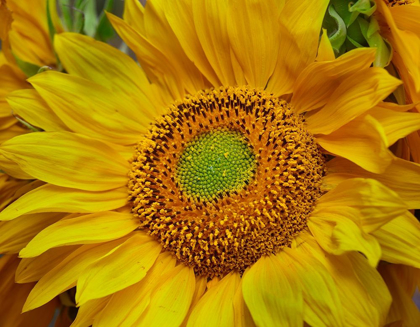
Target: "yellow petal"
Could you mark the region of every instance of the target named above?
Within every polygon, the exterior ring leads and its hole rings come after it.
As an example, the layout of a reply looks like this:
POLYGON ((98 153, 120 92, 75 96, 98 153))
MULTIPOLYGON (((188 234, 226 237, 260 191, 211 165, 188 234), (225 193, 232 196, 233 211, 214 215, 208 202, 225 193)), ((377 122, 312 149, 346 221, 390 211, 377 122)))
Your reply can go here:
MULTIPOLYGON (((0 272, 1 276, 0 283, 0 290, 2 295, 6 293, 13 288, 13 284, 14 279, 13 275, 15 270, 19 263, 19 258, 15 255, 5 255, 0 258, 0 272)), ((0 304, 4 304, 4 298, 3 295, 0 299, 0 304)))
MULTIPOLYGON (((27 173, 22 170, 17 164, 8 158, 3 155, 0 150, 0 165, 1 169, 9 175, 15 178, 20 179, 24 179, 28 180, 33 179, 33 177, 27 173)), ((4 142, 11 139, 10 138, 6 138, 4 142)), ((6 134, 3 130, 1 134, 6 134)), ((17 134, 21 136, 21 133, 17 134)))
MULTIPOLYGON (((25 89, 29 88, 29 84, 26 81, 26 76, 17 68, 8 64, 0 64, 0 84, 2 87, 0 90, 0 103, 3 102, 7 94, 12 91, 21 89, 25 89)), ((0 116, 9 115, 10 117, 11 112, 2 112, 0 116)))
MULTIPOLYGON (((120 112, 133 120, 141 123, 143 120, 138 119, 139 113, 139 104, 143 116, 152 117, 157 113, 161 112, 163 108, 156 102, 156 95, 143 70, 139 67, 137 63, 127 55, 113 47, 103 42, 100 42, 90 37, 75 33, 63 33, 54 38, 55 48, 65 69, 70 74, 85 78, 105 87, 109 91, 113 93, 117 93, 120 101, 131 102, 131 108, 126 108, 123 106, 115 107, 120 112)), ((125 126, 129 125, 131 121, 126 121, 125 126)), ((117 118, 115 109, 113 119, 117 118)), ((95 103, 96 107, 104 105, 95 103)), ((90 96, 89 91, 84 92, 90 96)))
MULTIPOLYGON (((317 53, 320 32, 324 15, 328 5, 329 1, 325 0, 306 2, 286 1, 280 17, 281 32, 280 36, 278 61, 272 76, 268 85, 267 90, 276 94, 280 95, 288 93, 292 93, 294 82, 305 67, 314 61, 317 53)), ((284 2, 283 0, 280 4, 280 9, 284 2)))
POLYGON ((383 326, 385 322, 386 318, 392 299, 388 289, 385 284, 381 277, 376 269, 369 269, 368 263, 362 256, 357 253, 351 253, 348 257, 350 260, 352 267, 366 291, 369 295, 377 311, 377 317, 378 321, 377 326, 383 326))
POLYGON ((408 143, 409 150, 412 158, 414 162, 420 163, 420 134, 417 132, 411 134, 406 137, 406 140, 408 143))
POLYGON ((355 252, 349 253, 339 256, 329 255, 321 250, 312 237, 307 237, 299 244, 300 250, 315 258, 325 266, 334 280, 337 288, 340 301, 344 314, 344 320, 347 325, 350 321, 352 326, 382 326, 391 302, 391 298, 386 286, 376 269, 370 266, 364 256, 355 252))
POLYGON ((316 137, 317 143, 323 147, 327 151, 352 161, 363 168, 371 172, 378 173, 383 173, 392 161, 393 155, 389 150, 385 133, 379 122, 369 115, 367 115, 355 119, 328 135, 320 135, 316 137))
POLYGON ((170 326, 178 327, 182 322, 187 313, 193 298, 195 287, 195 277, 193 269, 181 264, 161 277, 157 284, 158 285, 151 293, 150 303, 147 309, 137 322, 137 326, 154 326, 158 327, 163 326, 172 327, 170 326))
POLYGON ((413 290, 407 291, 404 287, 408 277, 409 271, 414 269, 410 267, 398 265, 384 264, 380 269, 381 274, 385 281, 391 293, 393 300, 388 316, 387 322, 401 321, 405 323, 400 326, 417 326, 420 321, 420 312, 413 299, 413 290))
MULTIPOLYGON (((182 84, 187 92, 191 94, 194 94, 209 85, 196 66, 193 61, 189 59, 182 48, 181 44, 172 30, 166 17, 166 13, 169 9, 167 6, 167 1, 151 1, 145 6, 144 23, 145 36, 149 42, 155 46, 167 59, 177 73, 181 78, 182 84)), ((193 38, 190 42, 194 42, 193 38)))
POLYGON ((284 251, 288 255, 291 266, 295 269, 296 277, 301 285, 303 292, 304 307, 303 311, 304 315, 304 319, 310 326, 343 326, 344 322, 344 318, 338 294, 337 288, 333 279, 330 274, 322 263, 312 256, 307 254, 299 246, 295 248, 285 248, 284 251))
POLYGON ((147 308, 150 302, 151 293, 154 288, 159 287, 158 280, 159 282, 161 276, 170 271, 175 267, 176 261, 169 252, 163 252, 158 257, 154 265, 147 273, 146 277, 139 282, 116 293, 112 296, 107 306, 95 320, 95 324, 99 327, 118 326, 135 326, 138 319, 147 308))
POLYGON ((195 306, 201 298, 205 292, 206 291, 207 283, 207 277, 200 276, 196 276, 196 282, 195 289, 192 301, 188 312, 184 319, 184 320, 180 326, 182 327, 186 327, 190 316, 195 306))
POLYGON ((309 219, 308 224, 309 229, 315 237, 317 241, 325 251, 332 254, 339 255, 349 251, 357 251, 364 254, 367 258, 371 266, 376 267, 381 257, 381 249, 379 244, 375 237, 364 232, 361 227, 357 223, 358 218, 356 210, 346 210, 351 208, 342 207, 341 212, 332 212, 328 210, 320 210, 313 213, 309 219))
POLYGON ((54 41, 55 49, 66 71, 70 74, 85 78, 104 86, 112 91, 117 91, 125 93, 130 96, 135 96, 143 107, 148 107, 151 111, 153 107, 150 97, 151 89, 150 85, 145 74, 135 61, 121 51, 103 42, 98 41, 90 37, 76 33, 65 33, 55 36, 54 41))
MULTIPOLYGON (((21 320, 19 324, 11 324, 8 326, 31 326, 34 321, 41 326, 48 326, 54 318, 57 309, 60 305, 58 299, 54 299, 43 306, 32 311, 21 314, 19 309, 18 313, 21 320)), ((58 322, 55 327, 59 327, 58 322)), ((13 295, 17 296, 16 294, 13 295)), ((7 327, 7 322, 6 325, 7 327)))
POLYGON ((404 86, 413 96, 413 100, 418 101, 419 99, 418 95, 413 95, 420 92, 420 71, 419 67, 420 63, 419 57, 420 51, 420 47, 419 36, 409 31, 404 31, 396 29, 398 32, 392 29, 391 30, 395 34, 388 38, 392 43, 394 50, 393 63, 397 68, 402 80, 404 81, 404 86))
POLYGON ((33 283, 22 285, 14 283, 14 273, 19 262, 17 256, 13 255, 11 256, 2 256, 0 259, 0 290, 1 294, 0 301, 0 311, 1 317, 0 326, 4 327, 13 326, 23 327, 32 325, 34 321, 35 321, 43 326, 47 326, 53 315, 55 309, 58 305, 58 301, 54 301, 54 300, 42 307, 29 313, 21 314, 21 311, 26 298, 33 286, 33 283))
POLYGON ((277 255, 263 256, 244 274, 242 288, 245 302, 257 326, 301 326, 303 322, 303 302, 301 286, 293 270, 290 266, 290 261, 285 257, 283 252, 279 252, 277 255))
POLYGON ((7 104, 3 106, 4 105, 0 104, 0 115, 2 111, 5 112, 2 109, 2 107, 6 107, 7 116, 2 118, 0 116, 0 129, 1 131, 6 130, 12 127, 16 124, 17 124, 17 120, 15 117, 11 117, 10 114, 10 108, 7 104))
POLYGON ((207 291, 197 304, 192 312, 187 325, 189 327, 196 327, 225 326, 227 327, 234 326, 234 318, 233 299, 240 282, 240 277, 238 273, 232 272, 226 276, 207 291))
POLYGON ((412 32, 420 36, 420 23, 418 19, 420 16, 420 6, 412 6, 414 5, 407 6, 401 5, 403 6, 396 6, 389 8, 389 10, 395 22, 397 27, 401 30, 407 30, 412 32))
POLYGON ((328 37, 327 30, 323 28, 317 55, 316 60, 319 61, 331 61, 335 59, 335 56, 334 51, 331 45, 331 43, 328 37))
POLYGON ((405 205, 395 192, 389 189, 379 182, 373 179, 354 178, 344 181, 320 198, 316 206, 317 210, 330 210, 339 207, 349 207, 358 210, 360 219, 361 226, 366 233, 370 233, 380 227, 384 224, 396 218, 405 213, 407 209, 405 205))
POLYGON ((73 252, 55 267, 42 277, 32 290, 28 297, 23 309, 24 312, 34 309, 44 304, 59 294, 75 286, 77 280, 82 273, 86 271, 90 265, 94 264, 98 260, 107 255, 123 243, 125 240, 124 238, 118 240, 98 245, 84 245, 73 252))
POLYGON ((173 66, 163 53, 159 50, 137 31, 121 19, 113 15, 108 13, 107 16, 116 31, 125 42, 135 53, 142 67, 146 72, 151 81, 160 85, 165 85, 165 88, 169 89, 172 99, 181 99, 185 96, 184 83, 180 77, 185 74, 185 72, 180 76, 173 66))
MULTIPOLYGON (((1 130, 0 137, 0 144, 6 141, 7 140, 19 135, 21 135, 29 132, 28 129, 22 127, 15 121, 13 125, 5 130, 1 130)), ((3 119, 0 119, 0 126, 2 123, 3 119)), ((0 159, 1 161, 1 157, 0 159)))
POLYGON ((140 105, 143 110, 139 110, 139 104, 121 97, 121 94, 116 91, 112 93, 104 87, 88 80, 75 76, 74 76, 51 71, 36 75, 29 80, 50 107, 53 112, 66 124, 68 128, 76 132, 96 138, 124 145, 137 143, 139 138, 139 134, 145 133, 149 129, 149 124, 156 116, 156 111, 147 111, 140 101, 140 105))
POLYGON ((402 105, 397 104, 397 103, 383 101, 379 103, 378 104, 374 109, 382 108, 384 109, 391 110, 399 112, 406 112, 410 110, 411 109, 415 109, 415 108, 418 103, 413 103, 402 105))
POLYGON ((0 198, 0 210, 2 210, 25 194, 45 184, 41 181, 35 181, 29 182, 25 180, 18 180, 10 178, 5 174, 0 175, 3 179, 1 187, 2 192, 0 198))
MULTIPOLYGON (((222 1, 200 0, 198 1, 192 1, 193 14, 195 29, 203 50, 209 62, 216 73, 222 85, 241 85, 240 81, 237 81, 235 77, 235 67, 232 61, 230 44, 227 27, 228 11, 228 1, 222 1)), ((243 74, 242 69, 239 67, 237 74, 243 74)))
POLYGON ((325 183, 332 185, 336 184, 344 180, 357 177, 372 178, 377 180, 392 190, 395 191, 408 207, 408 209, 413 209, 420 208, 420 199, 418 195, 418 191, 420 188, 420 164, 394 157, 390 165, 388 166, 383 174, 375 174, 368 172, 351 162, 341 158, 335 158, 327 163, 329 173, 325 178, 325 183))
POLYGON ((319 39, 319 35, 324 15, 328 5, 328 1, 324 0, 308 3, 295 3, 286 1, 282 14, 281 22, 291 33, 297 41, 302 52, 301 56, 309 58, 311 60, 315 59, 317 51, 319 39))
POLYGON ((391 221, 374 232, 373 234, 378 240, 382 249, 382 260, 393 263, 409 265, 420 269, 420 224, 417 220, 408 210, 406 213, 391 221))
POLYGON ((389 95, 402 82, 387 73, 385 69, 374 67, 375 68, 362 69, 356 72, 345 79, 342 82, 331 95, 326 105, 316 113, 309 116, 306 120, 310 131, 315 134, 329 134, 365 112, 374 106, 389 95))
POLYGON ((112 294, 136 283, 143 279, 147 272, 152 266, 162 249, 161 245, 142 232, 136 233, 120 246, 112 253, 98 261, 81 274, 77 284, 76 302, 80 305, 85 303, 90 300, 106 296, 112 294))
POLYGON ((100 141, 73 133, 61 132, 44 132, 42 133, 33 133, 16 137, 3 143, 0 148, 0 153, 11 160, 15 161, 21 169, 34 177, 55 185, 86 190, 99 191, 108 190, 123 186, 127 183, 126 175, 129 169, 129 164, 109 145, 100 141))
POLYGON ((374 118, 380 123, 384 130, 388 141, 388 146, 393 145, 397 140, 406 136, 411 133, 420 129, 420 114, 412 112, 397 112, 393 110, 389 110, 381 108, 374 108, 367 113, 374 118))
POLYGON ((16 270, 16 283, 24 283, 35 282, 39 280, 46 274, 53 269, 59 264, 68 256, 73 252, 79 248, 79 246, 69 246, 67 247, 62 247, 49 250, 37 257, 31 258, 25 258, 21 259, 18 267, 16 270))
MULTIPOLYGON (((165 2, 165 16, 184 51, 188 57, 197 67, 200 71, 210 82, 213 86, 228 85, 236 85, 236 83, 228 84, 220 84, 220 81, 213 68, 215 67, 210 59, 207 59, 206 54, 209 56, 223 48, 223 40, 219 39, 220 43, 216 43, 218 48, 209 49, 209 44, 207 38, 220 38, 220 35, 215 35, 219 30, 213 29, 210 37, 206 32, 209 25, 218 27, 219 22, 225 15, 227 11, 219 10, 215 16, 210 3, 208 8, 204 2, 188 0, 180 0, 178 1, 165 2), (201 16, 204 12, 205 16, 201 16)), ((233 77, 232 68, 230 64, 225 74, 232 73, 229 75, 233 77)), ((224 5, 222 0, 219 4, 213 3, 216 6, 224 5)), ((227 47, 220 51, 225 52, 231 48, 227 47)), ((216 65, 220 64, 216 61, 216 65)))
POLYGON ((39 66, 50 65, 54 65, 56 60, 50 40, 46 10, 46 5, 47 1, 33 1, 29 4, 18 1, 8 1, 7 4, 13 13, 14 20, 12 24, 12 30, 9 32, 10 44, 14 54, 23 61, 35 64, 39 66), (32 19, 36 17, 39 19, 32 19))
POLYGON ((127 191, 125 187, 103 192, 91 192, 65 188, 47 184, 40 187, 24 195, 4 209, 0 214, 0 220, 8 221, 27 214, 46 212, 69 212, 86 213, 106 211, 115 209, 125 206, 127 199, 127 191))
POLYGON ((0 237, 0 253, 17 253, 28 244, 29 241, 42 230, 62 218, 64 214, 50 213, 26 215, 8 222, 0 222, 0 228, 1 232, 0 237))
POLYGON ((15 113, 34 126, 42 129, 46 131, 70 131, 67 127, 48 106, 47 104, 36 91, 31 89, 32 90, 19 90, 11 93, 7 98, 8 102, 15 113))
POLYGON ((76 318, 71 325, 73 327, 85 327, 92 326, 96 318, 106 306, 110 300, 110 296, 102 298, 96 299, 89 301, 85 304, 79 307, 76 318))
POLYGON ((231 47, 239 63, 242 68, 248 85, 252 87, 264 88, 273 72, 277 62, 279 47, 279 27, 278 23, 280 12, 278 4, 272 0, 261 1, 251 0, 240 0, 229 1, 227 12, 227 29, 231 47))
POLYGON ((144 25, 144 8, 142 3, 136 0, 128 0, 124 1, 124 9, 123 18, 125 22, 126 22, 136 30, 138 30, 140 34, 145 34, 144 25))
POLYGON ((332 94, 344 80, 359 70, 368 68, 372 63, 375 57, 376 49, 368 48, 362 48, 348 52, 332 61, 322 62, 314 62, 304 69, 295 82, 293 96, 291 102, 296 112, 301 113, 319 108, 325 105, 329 101, 332 94))
POLYGON ((241 279, 241 282, 236 291, 233 302, 235 323, 234 326, 243 327, 256 327, 256 325, 246 304, 243 295, 242 287, 243 279, 241 279))
POLYGON ((133 217, 132 213, 122 213, 109 211, 105 212, 95 213, 74 218, 63 219, 51 225, 37 234, 33 240, 20 252, 20 257, 32 257, 37 256, 50 249, 56 247, 71 245, 99 243, 116 239, 126 235, 138 227, 139 221, 133 217))
MULTIPOLYGON (((392 60, 405 84, 405 88, 409 90, 412 93, 416 93, 420 91, 420 71, 419 67, 420 59, 419 60, 420 48, 419 37, 410 30, 402 30, 397 27, 390 9, 385 2, 378 1, 377 6, 378 13, 382 15, 389 27, 385 31, 387 38, 392 44, 394 51, 392 60)), ((406 20, 409 26, 410 17, 406 20)), ((415 7, 409 6, 410 9, 415 7)))
MULTIPOLYGON (((7 38, 9 30, 10 30, 11 24, 13 22, 13 18, 12 13, 7 7, 4 2, 0 5, 0 16, 2 23, 1 27, 0 28, 0 39, 4 40, 5 39, 7 38)), ((3 54, 0 54, 1 55, 0 59, 0 65, 6 62, 7 62, 3 54)))

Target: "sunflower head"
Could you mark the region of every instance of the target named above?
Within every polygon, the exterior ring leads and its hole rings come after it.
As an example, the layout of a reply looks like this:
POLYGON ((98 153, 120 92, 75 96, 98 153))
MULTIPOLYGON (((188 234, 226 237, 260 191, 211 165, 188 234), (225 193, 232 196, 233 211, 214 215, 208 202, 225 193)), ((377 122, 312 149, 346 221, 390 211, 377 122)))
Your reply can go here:
POLYGON ((380 103, 401 83, 381 68, 372 66, 376 54, 374 49, 356 49, 337 58, 316 54, 322 22, 329 1, 278 2, 274 0, 190 1, 148 1, 144 9, 137 0, 127 0, 124 20, 108 14, 108 19, 141 61, 140 65, 118 50, 81 34, 65 33, 54 35, 54 48, 66 72, 46 71, 27 80, 35 90, 20 90, 7 97, 15 113, 45 132, 23 135, 0 144, 0 167, 9 174, 36 181, 0 213, 3 239, 12 240, 25 227, 25 238, 16 246, 23 263, 17 275, 19 281, 37 281, 24 306, 23 312, 42 306, 62 292, 76 286, 75 302, 79 309, 74 325, 108 326, 242 326, 247 325, 270 326, 345 326, 349 320, 354 326, 384 326, 392 298, 376 268, 380 260, 419 267, 419 222, 406 210, 420 208, 419 194, 420 166, 394 157, 388 147, 418 127, 420 117, 380 103), (34 227, 26 233, 31 220, 34 227))
POLYGON ((141 220, 142 226, 158 239, 166 250, 173 252, 178 259, 194 267, 196 273, 211 276, 223 276, 233 270, 242 272, 262 256, 279 251, 283 247, 289 245, 293 238, 306 227, 306 220, 321 193, 321 180, 324 174, 324 158, 310 133, 306 130, 302 116, 295 113, 287 102, 265 92, 245 87, 226 87, 199 92, 172 106, 170 113, 162 117, 139 144, 132 162, 129 185, 133 214, 141 220))

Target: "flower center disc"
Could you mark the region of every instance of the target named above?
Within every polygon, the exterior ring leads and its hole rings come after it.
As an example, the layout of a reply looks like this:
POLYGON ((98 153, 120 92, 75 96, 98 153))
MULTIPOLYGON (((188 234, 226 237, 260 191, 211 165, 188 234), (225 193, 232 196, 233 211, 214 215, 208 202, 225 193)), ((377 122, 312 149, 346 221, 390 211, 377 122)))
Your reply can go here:
POLYGON ((412 0, 384 0, 385 3, 390 7, 406 5, 409 5, 415 2, 412 0))
POLYGON ((218 195, 221 197, 234 191, 238 191, 248 184, 255 171, 256 165, 255 156, 252 149, 243 135, 237 132, 226 129, 217 129, 199 135, 189 142, 180 157, 176 175, 180 185, 180 188, 197 201, 204 200, 208 201, 213 199, 218 195))
POLYGON ((141 226, 159 241, 165 250, 173 253, 179 261, 192 267, 197 275, 222 277, 232 271, 242 272, 262 256, 278 252, 290 244, 296 235, 306 228, 307 218, 314 208, 315 202, 321 195, 321 180, 325 173, 325 160, 311 134, 307 132, 302 116, 295 114, 287 102, 262 91, 245 88, 223 88, 206 90, 173 105, 167 114, 160 118, 138 144, 132 162, 128 186, 133 215, 141 221, 141 226))

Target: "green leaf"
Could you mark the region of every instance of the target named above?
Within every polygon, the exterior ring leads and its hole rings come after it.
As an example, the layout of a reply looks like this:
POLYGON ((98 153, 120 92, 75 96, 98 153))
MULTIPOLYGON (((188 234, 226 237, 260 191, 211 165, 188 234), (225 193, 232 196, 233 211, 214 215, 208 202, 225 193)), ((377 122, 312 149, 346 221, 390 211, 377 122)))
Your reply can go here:
POLYGON ((98 22, 98 18, 96 12, 96 0, 77 0, 75 4, 73 17, 76 26, 73 30, 78 33, 83 33, 93 37, 95 35, 98 22))
POLYGON ((85 15, 83 11, 79 9, 75 8, 73 8, 73 30, 71 31, 78 33, 82 33, 84 29, 85 21, 85 15))
POLYGON ((359 0, 354 4, 350 6, 349 7, 349 11, 352 12, 357 12, 363 14, 367 16, 371 16, 376 10, 376 4, 374 1, 368 0, 359 0))
MULTIPOLYGON (((355 47, 353 48, 360 48, 365 47, 353 39, 349 36, 347 36, 347 40, 355 47)), ((350 50, 348 49, 347 49, 348 51, 350 50)))
POLYGON ((98 19, 96 11, 96 1, 94 0, 85 0, 83 5, 79 9, 83 10, 85 17, 84 32, 88 35, 92 37, 94 37, 96 32, 96 29, 98 25, 98 19))
POLYGON ((371 17, 369 22, 361 18, 357 20, 359 24, 362 33, 364 37, 368 43, 369 47, 376 48, 377 50, 375 59, 373 65, 377 67, 384 67, 388 66, 392 58, 392 47, 390 43, 382 38, 377 20, 373 17, 371 17))
MULTIPOLYGON (((362 47, 367 47, 368 45, 367 41, 366 41, 360 28, 360 26, 357 22, 352 24, 347 28, 347 38, 351 39, 362 47)), ((363 19, 362 17, 358 17, 357 19, 363 19)))
POLYGON ((40 68, 40 66, 27 62, 24 61, 19 58, 15 55, 14 56, 14 57, 18 66, 21 70, 28 78, 33 76, 37 74, 40 68))
POLYGON ((111 0, 106 0, 103 10, 100 16, 95 38, 96 38, 102 41, 106 41, 108 39, 113 37, 114 36, 114 32, 113 28, 108 19, 105 13, 105 11, 112 11, 113 6, 115 1, 111 0))
POLYGON ((73 23, 71 5, 71 0, 59 0, 58 2, 61 13, 62 14, 63 22, 66 28, 66 30, 71 31, 73 30, 73 23))
POLYGON ((353 2, 350 0, 332 0, 331 3, 335 10, 337 14, 341 17, 344 22, 346 26, 348 26, 354 21, 358 14, 359 13, 353 13, 349 11, 349 7, 353 2))
POLYGON ((356 1, 350 0, 331 0, 331 3, 338 14, 342 18, 348 28, 355 21, 360 14, 368 16, 372 15, 376 8, 376 3, 371 0, 360 0, 356 1))
MULTIPOLYGON (((54 35, 55 37, 56 32, 53 21, 51 15, 50 7, 49 2, 52 1, 56 1, 54 0, 46 0, 46 4, 47 18, 48 25, 51 43, 53 44, 54 40, 54 35)), ((60 71, 61 71, 62 68, 61 63, 57 55, 54 50, 54 54, 56 58, 56 62, 57 70, 60 71)), ((37 73, 40 67, 38 65, 37 68, 38 66, 37 73)), ((37 74, 35 73, 30 76, 37 74)))
POLYGON ((50 9, 50 3, 49 5, 50 0, 46 0, 46 4, 47 20, 49 32, 50 38, 52 42, 54 38, 54 36, 56 32, 52 19, 50 9))
MULTIPOLYGON (((406 96, 404 86, 403 84, 402 84, 397 87, 397 88, 393 93, 394 98, 395 96, 395 102, 401 105, 405 105, 406 103, 406 96)), ((391 74, 389 75, 391 75, 399 79, 400 79, 400 77, 397 71, 392 63, 385 67, 385 69, 391 74)))
MULTIPOLYGON (((344 43, 346 39, 347 33, 346 25, 342 18, 341 18, 335 10, 331 4, 328 8, 328 15, 334 20, 335 26, 335 27, 332 34, 329 34, 329 39, 333 48, 336 53, 339 53, 341 47, 344 43)), ((330 30, 327 29, 329 32, 331 29, 330 30)))

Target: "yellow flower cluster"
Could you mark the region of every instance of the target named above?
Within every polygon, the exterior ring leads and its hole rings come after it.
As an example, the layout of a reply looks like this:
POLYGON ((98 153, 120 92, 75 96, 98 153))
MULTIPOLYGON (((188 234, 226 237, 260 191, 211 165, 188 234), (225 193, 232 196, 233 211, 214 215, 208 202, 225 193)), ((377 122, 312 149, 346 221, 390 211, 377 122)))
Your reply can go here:
POLYGON ((241 326, 403 326, 420 327, 420 312, 412 299, 420 284, 420 224, 415 214, 420 208, 420 6, 418 1, 276 0, 148 0, 144 7, 138 0, 125 0, 123 19, 107 12, 92 24, 93 1, 74 1, 75 11, 84 15, 82 20, 69 17, 65 1, 45 0, 0 0, 0 171, 0 327, 53 326, 174 326, 226 327, 241 326), (99 28, 108 21, 135 55, 131 56, 103 41, 99 28), (334 20, 340 28, 330 32, 334 20), (87 25, 77 30, 80 21, 87 25))

